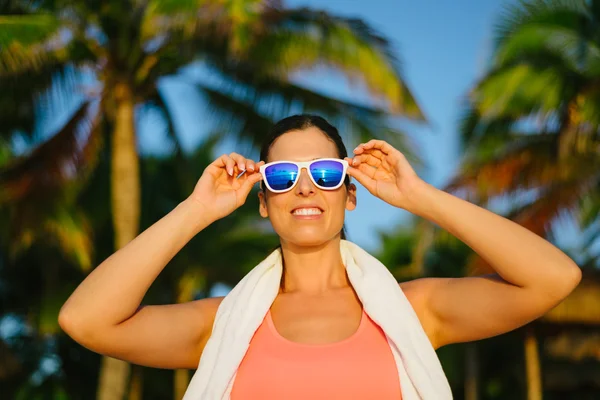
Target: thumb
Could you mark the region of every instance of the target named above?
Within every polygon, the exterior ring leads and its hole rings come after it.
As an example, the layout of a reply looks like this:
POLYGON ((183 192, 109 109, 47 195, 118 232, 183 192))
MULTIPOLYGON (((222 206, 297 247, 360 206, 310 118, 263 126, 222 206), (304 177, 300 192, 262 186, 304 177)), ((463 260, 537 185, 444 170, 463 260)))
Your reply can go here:
POLYGON ((376 181, 357 168, 350 166, 348 166, 347 174, 353 177, 367 189, 371 194, 375 194, 376 185, 376 181))

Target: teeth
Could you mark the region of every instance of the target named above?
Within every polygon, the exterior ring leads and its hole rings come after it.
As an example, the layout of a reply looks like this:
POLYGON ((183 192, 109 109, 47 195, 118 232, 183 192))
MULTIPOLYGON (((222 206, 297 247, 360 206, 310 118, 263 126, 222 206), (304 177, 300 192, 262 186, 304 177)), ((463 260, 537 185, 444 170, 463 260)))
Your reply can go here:
POLYGON ((296 215, 317 215, 322 213, 320 209, 316 208, 301 208, 294 210, 293 214, 296 215))

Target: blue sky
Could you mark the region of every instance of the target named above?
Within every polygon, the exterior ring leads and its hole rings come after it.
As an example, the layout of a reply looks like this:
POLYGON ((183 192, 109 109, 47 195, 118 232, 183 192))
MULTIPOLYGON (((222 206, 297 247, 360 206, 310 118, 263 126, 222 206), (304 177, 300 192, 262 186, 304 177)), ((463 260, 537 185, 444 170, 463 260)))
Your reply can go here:
MULTIPOLYGON (((427 126, 411 128, 408 132, 416 142, 418 151, 428 168, 419 172, 423 179, 439 187, 452 175, 459 161, 459 152, 456 130, 462 99, 484 69, 490 57, 494 23, 508 1, 480 0, 431 1, 347 0, 289 0, 285 2, 290 7, 303 6, 324 9, 334 14, 361 18, 374 27, 391 41, 403 65, 404 78, 430 121, 427 126)), ((390 206, 369 194, 364 188, 359 187, 357 210, 347 213, 347 227, 350 239, 370 251, 376 251, 379 243, 377 231, 392 229, 400 223, 406 222, 410 213, 390 206)), ((170 79, 165 85, 165 91, 178 118, 177 130, 187 148, 191 148, 202 140, 206 130, 202 121, 204 114, 196 107, 203 101, 190 85, 170 79)), ((304 74, 301 78, 302 83, 320 91, 344 98, 365 98, 366 94, 361 86, 350 83, 339 73, 326 73, 326 80, 322 73, 304 74)), ((142 128, 141 145, 145 152, 159 151, 164 144, 159 135, 144 135, 155 121, 142 128)), ((226 142, 218 151, 236 151, 235 145, 226 142)), ((350 151, 358 143, 346 143, 350 151)))

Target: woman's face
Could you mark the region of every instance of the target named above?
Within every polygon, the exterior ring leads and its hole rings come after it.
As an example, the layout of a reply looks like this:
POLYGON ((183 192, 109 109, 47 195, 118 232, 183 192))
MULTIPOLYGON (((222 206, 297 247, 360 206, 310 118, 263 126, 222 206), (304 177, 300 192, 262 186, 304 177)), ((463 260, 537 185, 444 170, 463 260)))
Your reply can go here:
MULTIPOLYGON (((270 193, 263 183, 263 189, 269 193, 259 192, 261 217, 269 217, 274 229, 279 236, 282 242, 303 246, 314 246, 322 244, 334 238, 340 233, 344 222, 345 210, 353 210, 356 205, 356 188, 354 184, 344 185, 334 190, 321 190, 315 186, 309 176, 307 171, 303 169, 300 174, 298 183, 289 191, 284 193, 270 193), (297 210, 302 208, 318 209, 320 213, 308 216, 299 214, 297 210)), ((308 161, 319 158, 339 158, 336 146, 321 130, 315 127, 311 127, 304 130, 292 131, 285 133, 275 140, 270 149, 267 162, 280 161, 308 161)))

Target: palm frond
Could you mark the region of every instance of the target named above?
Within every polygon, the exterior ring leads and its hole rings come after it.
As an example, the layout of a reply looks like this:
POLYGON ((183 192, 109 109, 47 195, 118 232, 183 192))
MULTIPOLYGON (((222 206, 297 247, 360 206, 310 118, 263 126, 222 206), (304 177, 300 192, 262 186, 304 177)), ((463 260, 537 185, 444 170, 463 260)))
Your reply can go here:
POLYGON ((491 117, 483 118, 475 106, 467 104, 462 110, 458 125, 458 131, 463 149, 463 155, 466 160, 475 157, 475 159, 488 159, 498 152, 498 149, 502 147, 506 142, 511 140, 516 136, 520 135, 517 129, 520 122, 507 117, 491 117))
POLYGON ((464 162, 461 171, 443 188, 451 192, 466 190, 481 196, 492 197, 501 195, 515 191, 534 188, 538 186, 544 186, 557 179, 559 167, 556 163, 556 148, 559 136, 548 134, 538 134, 536 135, 523 135, 513 138, 509 146, 505 145, 497 148, 491 155, 485 152, 472 160, 464 162))
POLYGON ((460 139, 461 145, 464 149, 467 145, 475 140, 475 138, 479 136, 478 133, 479 127, 481 123, 481 116, 475 107, 474 108, 471 104, 467 104, 462 108, 458 123, 458 131, 460 135, 460 139))
POLYGON ((263 115, 257 110, 257 105, 251 100, 237 98, 230 93, 205 86, 200 88, 206 97, 210 115, 215 121, 219 131, 222 135, 231 138, 238 138, 249 141, 250 145, 256 148, 266 136, 274 123, 274 119, 263 115))
POLYGON ((65 193, 56 192, 54 196, 47 193, 44 200, 37 198, 29 198, 11 205, 10 232, 10 256, 14 258, 31 248, 34 244, 39 243, 60 249, 61 253, 76 266, 87 272, 92 266, 93 249, 91 228, 84 214, 76 210, 74 199, 65 198, 65 193))
POLYGON ((184 32, 186 36, 190 36, 197 32, 198 28, 211 23, 227 23, 228 16, 225 11, 223 2, 217 2, 209 0, 152 0, 147 3, 141 23, 141 28, 142 36, 148 39, 154 37, 175 32, 184 32))
POLYGON ((591 224, 584 230, 583 235, 581 246, 581 253, 588 256, 588 258, 596 257, 600 259, 600 252, 597 245, 600 241, 600 220, 596 219, 593 224, 591 224))
POLYGON ((209 105, 213 110, 213 115, 220 116, 219 121, 227 124, 226 132, 248 139, 253 146, 259 145, 269 131, 275 121, 296 112, 318 113, 329 119, 336 125, 347 142, 355 145, 375 137, 388 141, 402 152, 414 163, 418 166, 423 163, 415 154, 414 147, 402 132, 392 127, 392 123, 384 112, 370 107, 332 98, 315 92, 292 83, 272 80, 257 81, 253 80, 251 85, 241 81, 226 82, 216 88, 202 84, 201 89, 208 95, 209 105))
POLYGON ((47 65, 36 74, 32 74, 24 73, 19 75, 9 76, 0 76, 0 86, 3 92, 0 96, 0 136, 5 138, 10 137, 17 131, 31 135, 34 131, 36 120, 35 116, 36 106, 36 99, 39 93, 47 91, 56 75, 61 75, 65 67, 60 65, 47 65))
POLYGON ((587 131, 592 135, 588 135, 589 139, 597 139, 598 137, 596 133, 598 125, 600 127, 600 85, 596 84, 590 85, 577 96, 572 107, 572 116, 573 121, 572 122, 580 126, 580 131, 587 131))
POLYGON ((49 63, 66 60, 68 40, 60 35, 63 26, 61 21, 52 15, 38 14, 40 15, 20 15, 0 16, 0 76, 27 71, 43 69, 49 63))
POLYGON ((494 28, 495 32, 495 43, 497 48, 504 44, 515 32, 519 32, 524 26, 537 24, 550 25, 556 25, 571 28, 579 24, 584 20, 589 18, 589 10, 584 0, 519 0, 519 1, 504 8, 503 14, 494 28))
MULTIPOLYGON (((365 83, 372 94, 378 96, 392 111, 411 118, 425 119, 414 98, 403 81, 398 62, 389 43, 371 27, 357 19, 338 17, 306 8, 296 9, 284 9, 275 5, 245 2, 243 10, 223 8, 200 28, 194 28, 193 41, 205 60, 209 60, 225 69, 250 68, 255 76, 286 78, 298 71, 321 66, 334 67, 354 79, 365 83), (234 22, 227 22, 236 13, 244 14, 243 18, 239 16, 234 22), (239 49, 232 52, 232 46, 239 49), (231 43, 239 40, 242 44, 231 43), (246 22, 239 22, 239 17, 246 22)), ((169 43, 174 34, 181 39, 187 36, 165 31, 162 43, 169 43)), ((189 8, 194 2, 183 2, 178 7, 189 8)), ((212 11, 202 8, 202 12, 210 16, 212 11)), ((201 1, 195 8, 202 6, 210 7, 201 1)))
POLYGON ((591 225, 597 221, 600 216, 600 186, 591 191, 581 198, 580 213, 579 219, 580 225, 584 228, 591 225))
POLYGON ((86 102, 81 104, 70 119, 55 135, 35 149, 30 154, 14 160, 0 170, 0 203, 7 201, 15 201, 34 194, 50 191, 65 182, 78 177, 87 170, 85 166, 91 164, 95 160, 100 143, 99 130, 100 115, 97 103, 86 102))
POLYGON ((184 14, 190 14, 198 11, 200 7, 210 2, 203 0, 154 0, 148 2, 146 13, 150 15, 162 16, 166 16, 184 14))
POLYGON ((145 10, 141 24, 141 30, 143 38, 164 38, 165 36, 180 35, 187 39, 192 38, 199 39, 208 38, 227 41, 227 51, 230 56, 235 56, 247 51, 248 46, 257 36, 257 32, 262 32, 266 29, 264 25, 265 16, 270 14, 275 10, 280 10, 282 5, 280 0, 215 1, 207 0, 165 0, 154 0, 149 2, 145 10))
POLYGON ((203 49, 206 44, 200 39, 188 39, 178 36, 169 36, 169 40, 154 51, 146 55, 136 69, 134 74, 138 88, 139 97, 153 97, 160 79, 165 76, 174 75, 185 66, 191 64, 198 59, 198 55, 199 49, 203 49))
POLYGON ((399 67, 399 62, 393 54, 390 44, 371 27, 360 20, 333 16, 306 8, 299 9, 281 10, 268 16, 272 21, 265 26, 265 32, 250 48, 248 52, 257 63, 264 59, 259 69, 277 76, 287 76, 291 73, 312 68, 321 65, 333 67, 353 79, 365 82, 370 92, 385 101, 393 112, 415 119, 425 119, 413 96, 403 80, 399 67))
MULTIPOLYGON (((159 112, 165 124, 166 132, 167 136, 171 139, 177 155, 180 158, 183 154, 183 147, 175 129, 174 121, 172 115, 164 98, 157 87, 155 87, 154 91, 146 97, 146 105, 153 107, 159 112)), ((185 162, 181 157, 180 161, 185 162)))
POLYGON ((565 96, 567 85, 571 84, 562 73, 549 66, 539 69, 531 65, 521 64, 508 67, 489 75, 479 83, 473 94, 473 100, 480 114, 486 118, 494 118, 503 117, 518 118, 537 113, 549 113, 556 110, 568 100, 565 96))
POLYGON ((51 36, 57 33, 61 25, 61 21, 51 15, 36 14, 34 15, 0 15, 0 48, 5 49, 11 46, 27 46, 39 43, 45 41, 51 36))
POLYGON ((529 204, 520 207, 509 214, 509 218, 527 228, 538 235, 544 235, 548 232, 551 222, 562 213, 573 214, 578 205, 578 201, 582 194, 589 190, 589 186, 598 179, 598 174, 584 177, 572 181, 556 183, 541 191, 535 200, 529 204))
POLYGON ((566 68, 577 71, 583 75, 593 76, 597 74, 600 66, 600 48, 594 40, 583 38, 579 32, 551 26, 534 24, 514 33, 497 51, 495 57, 495 65, 501 66, 516 60, 530 59, 536 55, 539 60, 544 54, 546 59, 554 59, 552 66, 562 65, 566 68))
MULTIPOLYGON (((507 217, 540 235, 552 237, 552 224, 563 217, 574 218, 576 211, 582 221, 593 219, 594 206, 591 195, 598 186, 600 163, 597 150, 597 128, 600 121, 600 99, 598 92, 597 76, 600 71, 600 54, 597 3, 580 0, 521 0, 513 6, 508 7, 496 28, 494 66, 474 88, 461 127, 467 150, 461 173, 447 186, 447 190, 474 195, 479 203, 499 198, 513 207, 507 217)), ((475 255, 470 265, 472 272, 482 273, 490 271, 484 260, 475 255)))

